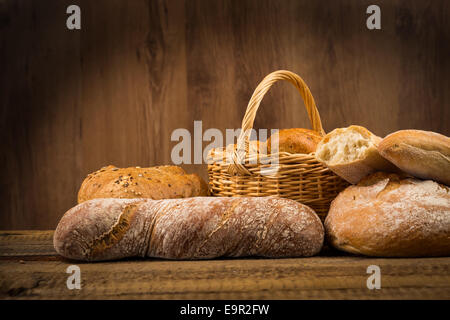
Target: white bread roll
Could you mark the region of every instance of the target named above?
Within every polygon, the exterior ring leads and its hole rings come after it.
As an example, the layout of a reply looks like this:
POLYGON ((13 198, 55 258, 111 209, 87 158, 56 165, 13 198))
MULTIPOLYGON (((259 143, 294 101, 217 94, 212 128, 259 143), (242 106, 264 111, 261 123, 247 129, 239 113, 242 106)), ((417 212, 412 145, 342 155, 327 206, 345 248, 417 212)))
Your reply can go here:
POLYGON ((450 138, 434 132, 418 130, 400 130, 385 137, 378 146, 379 153, 402 170, 416 177, 424 179, 431 179, 445 184, 450 186, 450 138))
POLYGON ((328 241, 335 247, 344 251, 371 256, 399 257, 426 256, 450 256, 450 188, 430 180, 424 181, 412 178, 404 179, 395 174, 388 174, 379 172, 364 179, 356 186, 350 186, 338 195, 331 205, 329 213, 325 221, 325 225, 328 241))
POLYGON ((360 126, 353 125, 346 128, 337 128, 326 135, 318 145, 315 154, 317 160, 323 163, 335 173, 347 181, 353 184, 357 183, 366 176, 377 171, 397 172, 399 170, 394 165, 385 159, 378 153, 377 146, 381 138, 373 134, 365 128, 360 126))
POLYGON ((93 261, 111 260, 132 257, 151 257, 171 259, 207 259, 221 257, 261 256, 266 257, 298 257, 315 255, 321 250, 324 238, 324 229, 320 219, 312 209, 293 200, 270 197, 190 197, 192 198, 155 200, 147 199, 116 199, 110 198, 96 199, 84 202, 69 210, 61 219, 54 233, 54 247, 59 254, 70 259, 93 261))

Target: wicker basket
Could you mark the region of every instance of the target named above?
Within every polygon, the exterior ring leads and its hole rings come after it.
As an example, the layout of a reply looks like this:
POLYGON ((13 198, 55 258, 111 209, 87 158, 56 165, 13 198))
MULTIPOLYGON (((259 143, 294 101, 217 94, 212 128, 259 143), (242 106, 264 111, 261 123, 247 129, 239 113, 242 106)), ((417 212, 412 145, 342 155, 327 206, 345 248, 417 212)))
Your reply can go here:
POLYGON ((320 117, 310 90, 302 79, 297 75, 288 71, 280 70, 272 73, 265 77, 255 90, 249 102, 242 124, 242 129, 237 141, 237 147, 231 156, 231 161, 224 158, 225 148, 211 150, 208 159, 208 170, 210 191, 213 196, 227 196, 232 197, 249 196, 253 197, 270 196, 277 196, 291 199, 307 205, 314 209, 323 221, 328 212, 331 201, 336 197, 338 193, 348 186, 348 183, 339 177, 315 159, 314 154, 292 154, 284 152, 259 156, 247 153, 250 134, 259 105, 264 96, 273 84, 280 80, 287 80, 296 87, 302 96, 313 130, 324 135, 320 117))

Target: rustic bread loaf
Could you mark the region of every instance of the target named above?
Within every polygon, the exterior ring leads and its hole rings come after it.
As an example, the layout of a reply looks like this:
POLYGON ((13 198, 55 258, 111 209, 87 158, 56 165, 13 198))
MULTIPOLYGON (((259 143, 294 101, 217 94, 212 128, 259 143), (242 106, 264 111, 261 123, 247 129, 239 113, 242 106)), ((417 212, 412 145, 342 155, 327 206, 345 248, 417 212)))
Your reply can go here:
POLYGON ((316 151, 317 144, 321 141, 322 137, 320 134, 315 131, 307 129, 301 128, 293 128, 289 129, 282 129, 272 135, 267 141, 268 151, 272 153, 276 152, 274 145, 274 140, 278 138, 278 152, 286 152, 294 154, 298 153, 307 154, 311 153, 316 151))
POLYGON ((175 259, 203 259, 221 257, 260 256, 269 257, 292 257, 311 256, 321 251, 324 235, 323 225, 313 210, 292 200, 269 197, 193 197, 195 198, 158 200, 142 199, 96 199, 85 202, 69 210, 61 219, 54 234, 54 247, 59 254, 67 258, 92 261, 117 259, 136 256, 175 259))
POLYGON ((350 186, 338 195, 331 205, 325 224, 326 231, 329 242, 335 247, 348 252, 373 256, 399 257, 426 256, 450 256, 450 188, 430 180, 424 181, 411 178, 405 179, 396 174, 376 173, 364 179, 356 186, 350 186))
POLYGON ((326 135, 318 145, 315 155, 317 160, 323 163, 335 173, 352 184, 356 184, 364 177, 377 171, 398 172, 398 168, 384 158, 378 153, 377 146, 381 138, 373 134, 365 128, 360 126, 353 125, 346 128, 337 128, 326 135))
POLYGON ((378 145, 378 150, 381 155, 393 163, 402 170, 416 177, 424 179, 431 179, 445 184, 450 186, 450 138, 434 132, 418 130, 400 130, 385 137, 378 145))
POLYGON ((110 165, 88 175, 82 184, 78 194, 78 201, 79 203, 96 198, 149 198, 153 199, 182 198, 198 196, 206 196, 208 193, 208 187, 202 178, 195 174, 187 174, 181 167, 173 166, 162 166, 146 168, 135 167, 125 168, 120 168, 110 165))

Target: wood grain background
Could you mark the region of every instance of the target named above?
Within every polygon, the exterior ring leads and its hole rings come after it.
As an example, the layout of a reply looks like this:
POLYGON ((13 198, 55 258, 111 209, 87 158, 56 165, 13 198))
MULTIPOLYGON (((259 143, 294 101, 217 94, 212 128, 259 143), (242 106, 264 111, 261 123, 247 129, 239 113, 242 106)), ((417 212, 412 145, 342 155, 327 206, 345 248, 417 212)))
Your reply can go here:
MULTIPOLYGON (((64 212, 75 204, 77 191, 86 174, 108 164, 119 166, 171 164, 170 153, 176 142, 170 142, 172 130, 185 127, 192 132, 194 120, 203 120, 203 128, 238 128, 252 92, 265 75, 277 69, 288 69, 301 75, 308 84, 316 100, 326 130, 358 123, 382 136, 399 129, 413 128, 431 130, 450 135, 450 1, 376 0, 382 11, 382 30, 369 31, 366 27, 366 8, 375 1, 355 0, 313 1, 300 0, 166 1, 134 0, 40 0, 2 0, 0 4, 0 56, 1 168, 0 229, 53 229, 64 212), (77 3, 82 9, 82 31, 71 31, 66 28, 66 7, 77 3)), ((289 84, 274 86, 265 99, 256 119, 255 128, 310 127, 300 97, 289 84)), ((184 165, 188 171, 200 173, 206 178, 205 165, 184 165)))

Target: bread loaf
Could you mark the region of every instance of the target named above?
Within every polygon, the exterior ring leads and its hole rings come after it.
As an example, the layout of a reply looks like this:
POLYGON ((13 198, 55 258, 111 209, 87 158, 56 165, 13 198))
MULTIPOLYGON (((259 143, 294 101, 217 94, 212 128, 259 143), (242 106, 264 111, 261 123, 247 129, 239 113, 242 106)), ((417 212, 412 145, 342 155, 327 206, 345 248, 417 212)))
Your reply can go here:
MULTIPOLYGON (((237 147, 237 144, 230 144, 225 148, 215 148, 211 149, 208 153, 208 158, 207 156, 208 161, 215 161, 213 162, 222 161, 228 163, 232 163, 232 156, 237 147)), ((260 158, 260 156, 263 156, 267 154, 267 148, 266 143, 258 140, 250 140, 246 146, 246 157, 254 158, 256 163, 260 158)))
MULTIPOLYGON (((270 153, 285 152, 294 154, 298 153, 307 154, 311 153, 315 151, 318 143, 321 141, 322 137, 320 134, 312 130, 300 128, 293 128, 289 129, 282 129, 272 135, 267 141, 267 143, 256 140, 249 141, 246 151, 246 155, 252 157, 252 159, 259 159, 260 157, 270 153), (277 143, 278 149, 276 149, 274 143, 277 143)), ((235 144, 231 144, 224 148, 216 148, 211 150, 208 156, 208 159, 214 159, 214 161, 225 159, 231 164, 231 156, 238 146, 235 144)))
POLYGON ((135 167, 125 168, 120 168, 110 165, 88 175, 82 184, 78 194, 78 203, 97 198, 148 198, 153 199, 182 198, 198 196, 206 196, 208 193, 208 186, 202 178, 195 174, 187 174, 181 167, 173 166, 162 166, 146 168, 135 167))
POLYGON ((195 198, 158 200, 142 199, 97 199, 84 202, 69 210, 61 219, 54 234, 54 247, 59 254, 70 259, 94 261, 118 259, 129 257, 152 257, 172 259, 204 259, 220 257, 258 256, 271 257, 292 257, 311 256, 321 251, 324 235, 323 225, 313 210, 292 200, 269 197, 193 197, 195 198))
POLYGON ((450 191, 448 187, 429 180, 425 181, 411 178, 403 178, 396 174, 376 173, 364 179, 356 186, 350 186, 338 195, 331 205, 325 224, 326 231, 329 242, 335 247, 348 252, 373 256, 397 257, 442 256, 450 256, 450 191))
POLYGON ((400 130, 385 137, 377 147, 381 155, 393 163, 402 170, 416 177, 423 179, 431 179, 445 184, 450 186, 450 138, 434 132, 418 130, 400 130))
POLYGON ((321 141, 322 137, 320 134, 312 130, 300 128, 292 128, 290 129, 282 129, 272 135, 268 140, 267 144, 269 152, 274 153, 277 151, 272 149, 274 149, 274 140, 278 138, 278 152, 286 152, 294 154, 298 153, 307 154, 311 153, 316 151, 317 144, 321 141))
POLYGON ((353 125, 346 128, 339 128, 332 131, 326 135, 318 145, 315 155, 317 160, 323 163, 335 173, 347 181, 353 184, 357 183, 364 177, 377 171, 394 172, 399 172, 398 168, 384 158, 378 153, 377 146, 382 139, 363 127, 353 125))

